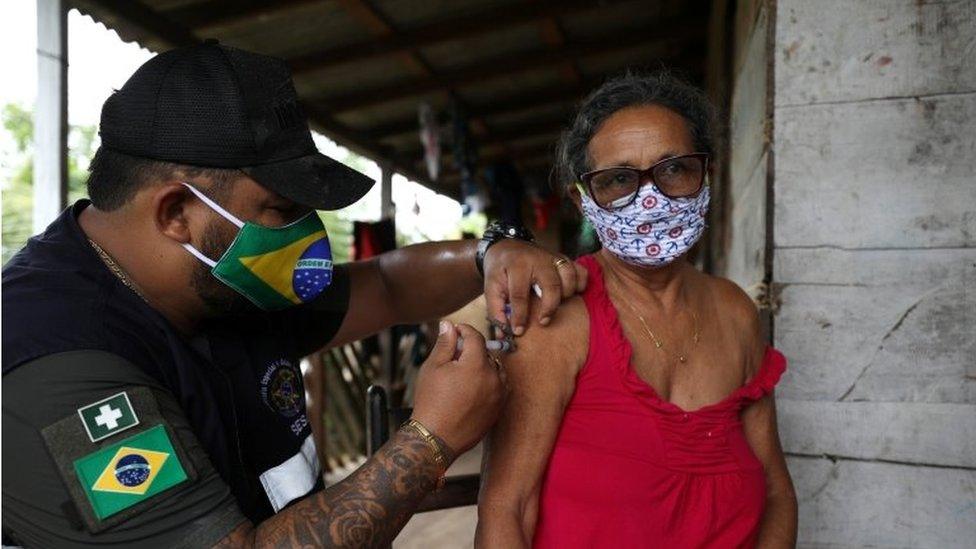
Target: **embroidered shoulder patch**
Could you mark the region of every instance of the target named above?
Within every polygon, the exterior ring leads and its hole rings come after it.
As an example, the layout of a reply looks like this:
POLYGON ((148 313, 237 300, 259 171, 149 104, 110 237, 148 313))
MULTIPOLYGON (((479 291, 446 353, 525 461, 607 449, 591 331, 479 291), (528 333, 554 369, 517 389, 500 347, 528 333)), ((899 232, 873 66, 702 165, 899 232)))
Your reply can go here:
POLYGON ((199 478, 193 462, 161 413, 155 397, 149 387, 127 387, 125 391, 116 393, 81 408, 77 412, 42 429, 41 434, 75 506, 90 533, 98 533, 136 517, 162 500, 179 494, 179 487, 199 478), (113 437, 123 431, 127 431, 128 437, 113 437))
POLYGON ((92 442, 97 442, 104 439, 138 425, 139 421, 132 407, 127 394, 124 391, 107 398, 78 409, 78 413, 89 437, 92 442))
POLYGON ((136 435, 127 438, 74 461, 74 468, 82 487, 98 518, 102 520, 151 497, 187 479, 187 474, 179 460, 165 427, 158 425, 136 435))

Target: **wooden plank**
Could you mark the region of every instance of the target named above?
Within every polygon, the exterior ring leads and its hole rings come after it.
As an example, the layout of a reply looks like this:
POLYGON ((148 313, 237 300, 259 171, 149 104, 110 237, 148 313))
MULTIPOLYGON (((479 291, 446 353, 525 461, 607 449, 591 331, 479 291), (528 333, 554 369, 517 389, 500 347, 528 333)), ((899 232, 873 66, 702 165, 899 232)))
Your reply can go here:
POLYGON ((976 404, 929 404, 925 403, 805 401, 777 398, 777 407, 780 437, 785 451, 800 454, 842 456, 870 460, 881 460, 934 465, 976 468, 976 404))
POLYGON ((223 0, 209 0, 185 5, 180 5, 172 9, 166 9, 162 11, 167 17, 189 29, 208 30, 240 23, 260 21, 281 12, 295 9, 310 4, 322 3, 324 0, 276 0, 272 2, 265 0, 237 0, 230 2, 223 0))
MULTIPOLYGON (((754 164, 752 176, 746 181, 733 181, 731 192, 731 224, 728 231, 728 243, 726 255, 727 266, 724 275, 748 291, 753 289, 765 279, 766 199, 767 167, 768 155, 764 154, 758 162, 754 164)), ((756 297, 756 291, 750 291, 751 296, 756 297)))
POLYGON ((918 99, 891 100, 776 109, 774 149, 776 159, 775 242, 777 247, 830 245, 851 248, 926 247, 976 247, 976 133, 971 129, 976 116, 976 93, 918 99))
POLYGON ((976 41, 976 3, 969 1, 947 2, 925 2, 910 0, 862 0, 854 4, 846 0, 779 0, 776 35, 776 105, 791 105, 897 96, 901 97, 972 91, 976 91, 976 65, 973 61, 973 45, 976 41))
POLYGON ((901 465, 883 463, 791 457, 788 463, 798 495, 799 507, 799 547, 876 547, 934 549, 971 548, 976 535, 976 471, 901 465))
POLYGON ((779 292, 779 309, 775 318, 775 344, 790 358, 790 368, 779 390, 782 397, 803 400, 892 401, 975 404, 976 396, 976 308, 976 250, 901 250, 848 252, 816 250, 777 250, 775 278, 779 292))
POLYGON ((732 185, 730 195, 733 205, 736 201, 737 187, 745 184, 754 177, 756 166, 767 150, 769 142, 766 130, 769 120, 766 89, 769 57, 767 44, 768 22, 768 9, 761 9, 754 25, 749 30, 748 36, 737 36, 736 40, 742 44, 739 56, 743 59, 734 78, 731 102, 730 127, 731 158, 730 163, 732 185))
POLYGON ((791 248, 777 249, 774 267, 774 280, 781 284, 844 285, 857 285, 866 287, 897 286, 907 290, 918 291, 953 280, 961 280, 972 273, 976 262, 976 248, 952 249, 882 250, 849 250, 824 247, 820 248, 791 248))

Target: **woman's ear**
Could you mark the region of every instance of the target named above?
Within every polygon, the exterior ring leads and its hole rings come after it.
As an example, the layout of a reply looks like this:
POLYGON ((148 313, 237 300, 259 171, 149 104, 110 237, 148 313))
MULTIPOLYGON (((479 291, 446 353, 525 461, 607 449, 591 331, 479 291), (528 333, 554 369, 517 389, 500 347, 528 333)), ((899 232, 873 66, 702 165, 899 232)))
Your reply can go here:
POLYGON ((568 184, 566 187, 568 197, 574 204, 579 212, 582 213, 581 197, 580 192, 580 187, 576 184, 568 184))
POLYGON ((194 201, 191 193, 185 186, 178 182, 172 182, 160 186, 152 198, 151 209, 156 227, 163 235, 180 243, 189 243, 191 239, 191 224, 192 212, 196 209, 192 205, 194 201))

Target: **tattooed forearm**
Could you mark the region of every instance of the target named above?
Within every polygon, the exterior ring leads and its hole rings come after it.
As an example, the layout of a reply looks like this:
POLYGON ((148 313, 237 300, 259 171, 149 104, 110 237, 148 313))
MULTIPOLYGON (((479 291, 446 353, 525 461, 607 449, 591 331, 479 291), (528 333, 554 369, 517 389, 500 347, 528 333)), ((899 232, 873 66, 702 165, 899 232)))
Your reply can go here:
MULTIPOLYGON (((258 547, 362 547, 367 548, 387 546, 400 531, 423 498, 433 490, 444 471, 435 461, 431 450, 417 433, 408 430, 399 432, 359 469, 342 482, 289 507, 245 534, 258 547)), ((249 545, 229 540, 235 534, 240 535, 239 528, 224 541, 230 546, 249 545)), ((440 440, 442 448, 448 449, 440 440)))

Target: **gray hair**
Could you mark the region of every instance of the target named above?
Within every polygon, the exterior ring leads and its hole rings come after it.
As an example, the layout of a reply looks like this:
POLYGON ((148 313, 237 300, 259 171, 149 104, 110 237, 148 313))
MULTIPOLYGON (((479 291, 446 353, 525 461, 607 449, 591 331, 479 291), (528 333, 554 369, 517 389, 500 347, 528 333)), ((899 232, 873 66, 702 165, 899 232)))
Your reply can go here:
POLYGON ((557 145, 555 169, 559 180, 566 185, 574 184, 580 175, 590 170, 590 160, 587 149, 590 141, 601 125, 613 114, 628 107, 647 105, 658 105, 669 109, 682 116, 687 122, 696 151, 714 156, 715 146, 713 131, 715 114, 712 105, 700 89, 664 71, 647 74, 627 73, 607 81, 583 100, 570 127, 563 132, 557 145))

